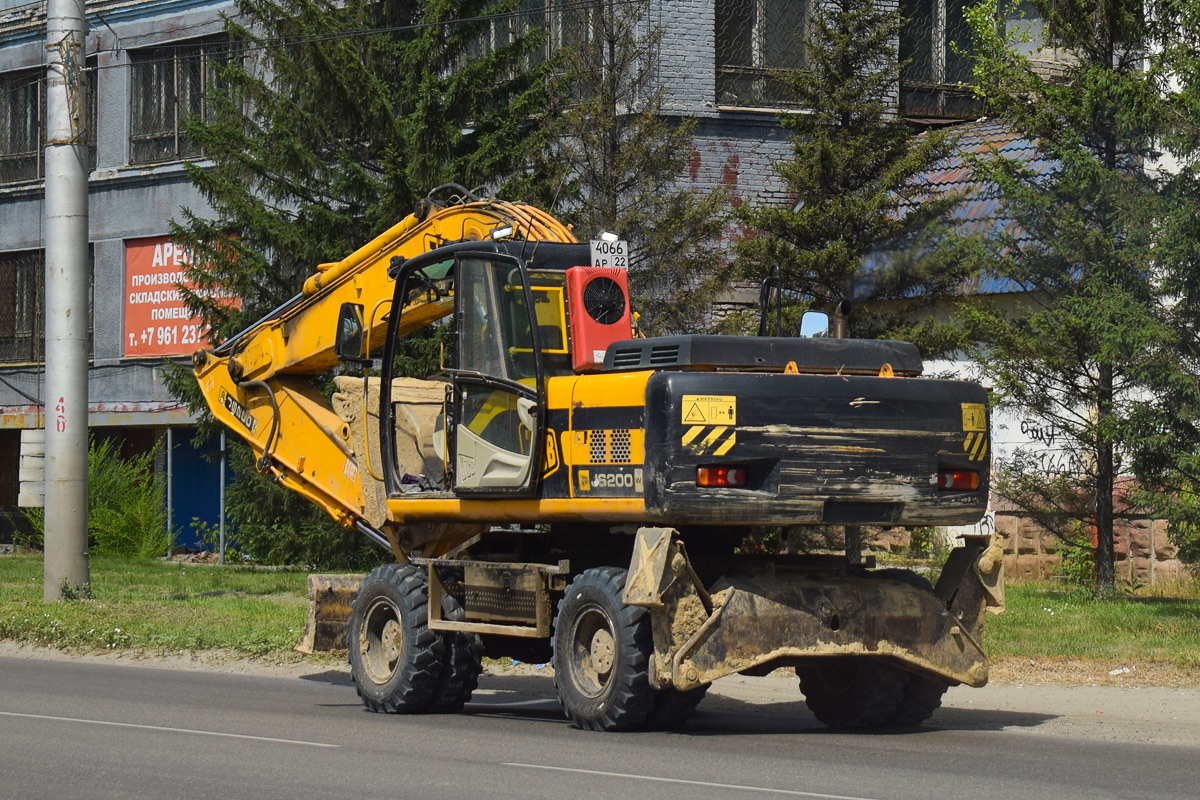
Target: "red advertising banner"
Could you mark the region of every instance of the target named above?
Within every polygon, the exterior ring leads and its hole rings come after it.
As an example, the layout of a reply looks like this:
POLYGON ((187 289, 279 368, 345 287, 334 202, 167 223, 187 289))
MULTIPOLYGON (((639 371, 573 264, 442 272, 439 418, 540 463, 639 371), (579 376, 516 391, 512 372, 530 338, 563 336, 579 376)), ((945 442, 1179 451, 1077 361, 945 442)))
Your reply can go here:
MULTIPOLYGON (((188 355, 199 347, 208 345, 207 330, 200 319, 193 316, 184 304, 178 285, 192 286, 183 272, 191 260, 191 252, 168 237, 126 240, 126 256, 125 357, 188 355)), ((239 306, 241 301, 231 296, 228 300, 231 305, 239 306)))

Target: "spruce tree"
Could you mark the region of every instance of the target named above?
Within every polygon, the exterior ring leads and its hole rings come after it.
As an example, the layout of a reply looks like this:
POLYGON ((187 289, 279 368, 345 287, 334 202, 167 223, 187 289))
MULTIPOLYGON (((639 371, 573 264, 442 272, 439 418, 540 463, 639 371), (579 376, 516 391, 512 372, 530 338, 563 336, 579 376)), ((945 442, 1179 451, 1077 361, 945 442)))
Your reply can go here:
POLYGON ((200 287, 217 289, 242 298, 242 314, 198 294, 190 299, 220 336, 227 336, 295 293, 317 264, 340 259, 403 218, 428 191, 443 184, 484 185, 503 196, 525 166, 526 153, 539 146, 541 132, 528 124, 544 107, 548 63, 530 64, 529 54, 543 46, 544 34, 538 30, 509 42, 513 17, 486 18, 515 8, 516 2, 487 0, 239 0, 238 14, 225 28, 232 45, 206 118, 190 120, 186 136, 205 151, 206 162, 188 164, 190 178, 215 210, 213 219, 185 211, 175 233, 195 254, 190 276, 200 287))
POLYGON ((854 336, 873 336, 897 325, 895 300, 910 308, 916 302, 930 302, 954 289, 967 274, 969 260, 956 253, 948 237, 934 247, 936 224, 951 201, 930 197, 918 177, 953 150, 953 138, 945 129, 920 132, 898 118, 895 97, 901 66, 895 46, 903 22, 893 5, 874 0, 835 0, 814 3, 804 40, 806 66, 780 74, 800 112, 782 114, 782 125, 791 133, 792 157, 777 168, 790 199, 787 205, 761 203, 742 207, 740 217, 753 233, 735 245, 745 278, 756 281, 779 274, 785 300, 828 310, 844 297, 854 304, 854 336), (875 250, 891 250, 890 257, 864 261, 875 250))
POLYGON ((982 345, 976 354, 1001 403, 1028 417, 1058 453, 1052 465, 1024 451, 998 467, 997 491, 1047 528, 1088 549, 1094 534, 1097 594, 1110 596, 1115 590, 1114 497, 1120 500, 1122 474, 1153 486, 1173 448, 1164 434, 1180 412, 1195 426, 1195 383, 1184 368, 1181 330, 1175 319, 1180 264, 1163 235, 1174 212, 1163 187, 1171 178, 1152 169, 1173 117, 1161 53, 1154 53, 1154 19, 1143 0, 1031 0, 1044 24, 1045 46, 1058 53, 1057 70, 1045 70, 1014 49, 1016 34, 1005 32, 1002 21, 1016 13, 987 0, 969 12, 979 54, 975 74, 978 92, 990 109, 1036 143, 1038 157, 1029 165, 987 158, 978 166, 979 178, 998 187, 1005 215, 1020 226, 992 239, 989 270, 1026 290, 1024 307, 1015 315, 984 307, 967 312, 982 345))
POLYGON ((630 244, 629 280, 634 307, 642 314, 641 325, 650 333, 694 332, 707 326, 712 299, 728 285, 728 269, 720 255, 719 242, 728 212, 723 190, 698 191, 680 186, 694 149, 695 120, 664 115, 666 88, 661 82, 658 53, 663 30, 648 23, 648 4, 605 1, 573 11, 564 10, 560 18, 564 46, 560 59, 562 79, 554 84, 548 109, 546 146, 534 171, 543 178, 541 200, 556 216, 570 223, 583 241, 605 230, 618 234, 630 244))
POLYGON ((1165 116, 1161 141, 1162 158, 1147 161, 1147 168, 1157 177, 1166 211, 1157 222, 1155 252, 1159 290, 1165 300, 1159 310, 1173 337, 1159 344, 1163 351, 1173 350, 1172 358, 1160 369, 1154 390, 1144 394, 1137 423, 1140 440, 1131 455, 1134 471, 1141 479, 1135 501, 1153 513, 1168 520, 1168 532, 1182 562, 1200 565, 1200 161, 1196 157, 1200 150, 1200 3, 1157 3, 1147 8, 1148 21, 1153 27, 1151 71, 1160 76, 1165 116))
MULTIPOLYGON (((193 252, 188 277, 198 289, 187 297, 220 342, 291 297, 320 263, 339 260, 406 216, 431 189, 448 183, 486 187, 506 197, 524 177, 528 153, 541 148, 541 130, 531 123, 545 107, 547 79, 553 64, 533 56, 544 46, 544 32, 535 28, 522 35, 514 0, 239 0, 237 15, 227 23, 228 57, 215 72, 205 117, 187 122, 186 137, 204 150, 205 161, 188 164, 189 177, 215 211, 211 216, 184 210, 172 233, 193 252), (240 297, 240 309, 229 306, 222 296, 240 297)), ((239 451, 232 459, 239 480, 231 490, 230 516, 244 550, 269 561, 347 566, 368 563, 375 555, 358 534, 342 530, 314 505, 255 474, 249 454, 239 451)), ((168 385, 196 411, 203 409, 190 369, 177 365, 168 376, 168 385)))

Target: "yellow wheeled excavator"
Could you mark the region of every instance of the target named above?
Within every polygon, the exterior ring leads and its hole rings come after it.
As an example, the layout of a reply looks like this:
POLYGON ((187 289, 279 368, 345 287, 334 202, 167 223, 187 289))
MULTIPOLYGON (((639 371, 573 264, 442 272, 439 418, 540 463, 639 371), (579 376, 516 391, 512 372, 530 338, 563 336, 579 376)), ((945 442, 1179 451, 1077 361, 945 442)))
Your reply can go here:
POLYGON ((817 337, 634 336, 625 269, 592 264, 597 247, 577 242, 570 229, 538 209, 463 193, 453 203, 432 201, 340 262, 320 265, 296 297, 217 348, 194 353, 194 373, 214 415, 253 447, 260 469, 392 552, 395 562, 360 577, 315 579, 316 639, 337 638, 348 650, 354 684, 367 708, 393 713, 460 709, 476 685, 482 653, 552 663, 564 712, 581 728, 608 730, 680 725, 718 677, 795 668, 808 704, 819 719, 836 728, 917 723, 932 714, 950 684, 984 685, 989 665, 981 644, 984 612, 1003 609, 1001 551, 985 537, 969 536, 951 554, 935 585, 911 571, 876 568, 858 552, 786 555, 755 552, 746 543, 766 532, 803 526, 973 525, 985 513, 989 481, 989 416, 985 391, 975 383, 924 378, 918 351, 906 342, 817 337), (407 337, 430 335, 431 325, 445 343, 440 373, 430 376, 400 375, 396 367, 407 337), (313 388, 313 377, 336 370, 332 399, 313 388))

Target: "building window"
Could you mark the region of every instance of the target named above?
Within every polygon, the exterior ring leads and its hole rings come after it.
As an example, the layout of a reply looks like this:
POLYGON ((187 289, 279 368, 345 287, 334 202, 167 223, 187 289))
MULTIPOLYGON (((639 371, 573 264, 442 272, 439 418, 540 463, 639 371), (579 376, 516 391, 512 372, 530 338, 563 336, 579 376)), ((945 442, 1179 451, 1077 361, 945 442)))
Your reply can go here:
POLYGON ((599 1, 585 0, 581 2, 569 0, 520 0, 517 12, 491 20, 467 48, 467 58, 477 58, 515 43, 539 30, 543 32, 545 39, 540 47, 525 55, 522 65, 527 68, 544 62, 561 49, 587 43, 592 40, 600 23, 601 6, 599 1))
MULTIPOLYGON (((0 253, 0 364, 27 363, 44 361, 44 252, 39 250, 0 253)), ((89 354, 91 350, 93 307, 92 289, 93 253, 89 245, 89 354)))
MULTIPOLYGON (((43 177, 45 133, 45 91, 44 72, 39 69, 0 74, 0 184, 39 180, 43 177)), ((95 169, 96 158, 95 135, 97 115, 95 61, 91 60, 83 72, 84 104, 86 127, 81 136, 88 146, 89 169, 95 169)))
POLYGON ((806 0, 715 0, 716 93, 718 105, 749 107, 772 107, 793 105, 788 88, 771 73, 777 70, 796 69, 805 66, 804 45, 807 5, 806 0))
POLYGON ((36 180, 42 176, 42 162, 44 100, 42 74, 39 69, 3 74, 0 78, 0 183, 36 180))
POLYGON ((229 44, 223 41, 206 41, 199 43, 143 50, 132 54, 131 123, 131 149, 130 158, 132 163, 152 163, 202 157, 203 153, 200 147, 187 141, 183 132, 184 122, 190 117, 209 118, 211 114, 210 99, 219 86, 218 68, 228 59, 229 44))
POLYGON ((44 357, 44 319, 43 314, 44 258, 41 250, 0 254, 0 340, 0 363, 40 362, 44 357))
POLYGON ((901 33, 899 55, 901 63, 900 108, 902 116, 941 119, 975 118, 982 110, 982 102, 972 95, 969 87, 973 82, 973 38, 963 12, 974 0, 901 0, 901 13, 906 23, 901 33))

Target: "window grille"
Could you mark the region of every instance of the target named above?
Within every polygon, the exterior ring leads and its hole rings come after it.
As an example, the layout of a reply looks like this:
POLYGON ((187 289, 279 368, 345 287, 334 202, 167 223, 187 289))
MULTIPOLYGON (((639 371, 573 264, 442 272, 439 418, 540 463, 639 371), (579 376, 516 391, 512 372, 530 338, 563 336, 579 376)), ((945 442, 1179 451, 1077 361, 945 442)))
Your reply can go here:
POLYGON ((40 70, 30 70, 3 74, 0 78, 0 183, 36 180, 42 177, 44 133, 43 127, 44 105, 43 81, 40 70))
POLYGON ((229 46, 226 41, 208 41, 200 43, 143 50, 132 55, 131 128, 131 163, 151 163, 182 160, 204 156, 202 148, 188 141, 184 135, 183 126, 188 117, 211 118, 213 111, 210 101, 214 92, 220 90, 219 69, 228 58, 229 46))
MULTIPOLYGON (((44 174, 45 114, 45 89, 44 72, 39 69, 0 74, 0 184, 40 180, 44 174)), ((83 136, 88 147, 89 169, 94 169, 96 162, 95 130, 97 117, 95 59, 89 61, 83 73, 83 79, 86 127, 83 136)))
POLYGON ((0 254, 0 363, 37 362, 44 358, 44 318, 43 314, 44 260, 42 250, 0 254))
POLYGON ((900 111, 903 116, 927 118, 974 118, 982 112, 982 103, 973 97, 969 88, 973 81, 972 35, 963 12, 974 0, 901 0, 901 11, 906 23, 901 33, 899 54, 901 62, 900 91, 900 111))
POLYGON ((787 86, 772 74, 775 70, 802 68, 805 64, 804 40, 808 12, 806 0, 716 0, 715 9, 716 91, 718 105, 744 107, 773 107, 794 105, 787 86))
MULTIPOLYGON (((40 362, 44 360, 44 280, 44 250, 30 250, 0 253, 0 364, 40 362)), ((89 246, 89 353, 92 353, 93 321, 92 266, 93 254, 89 246)))

